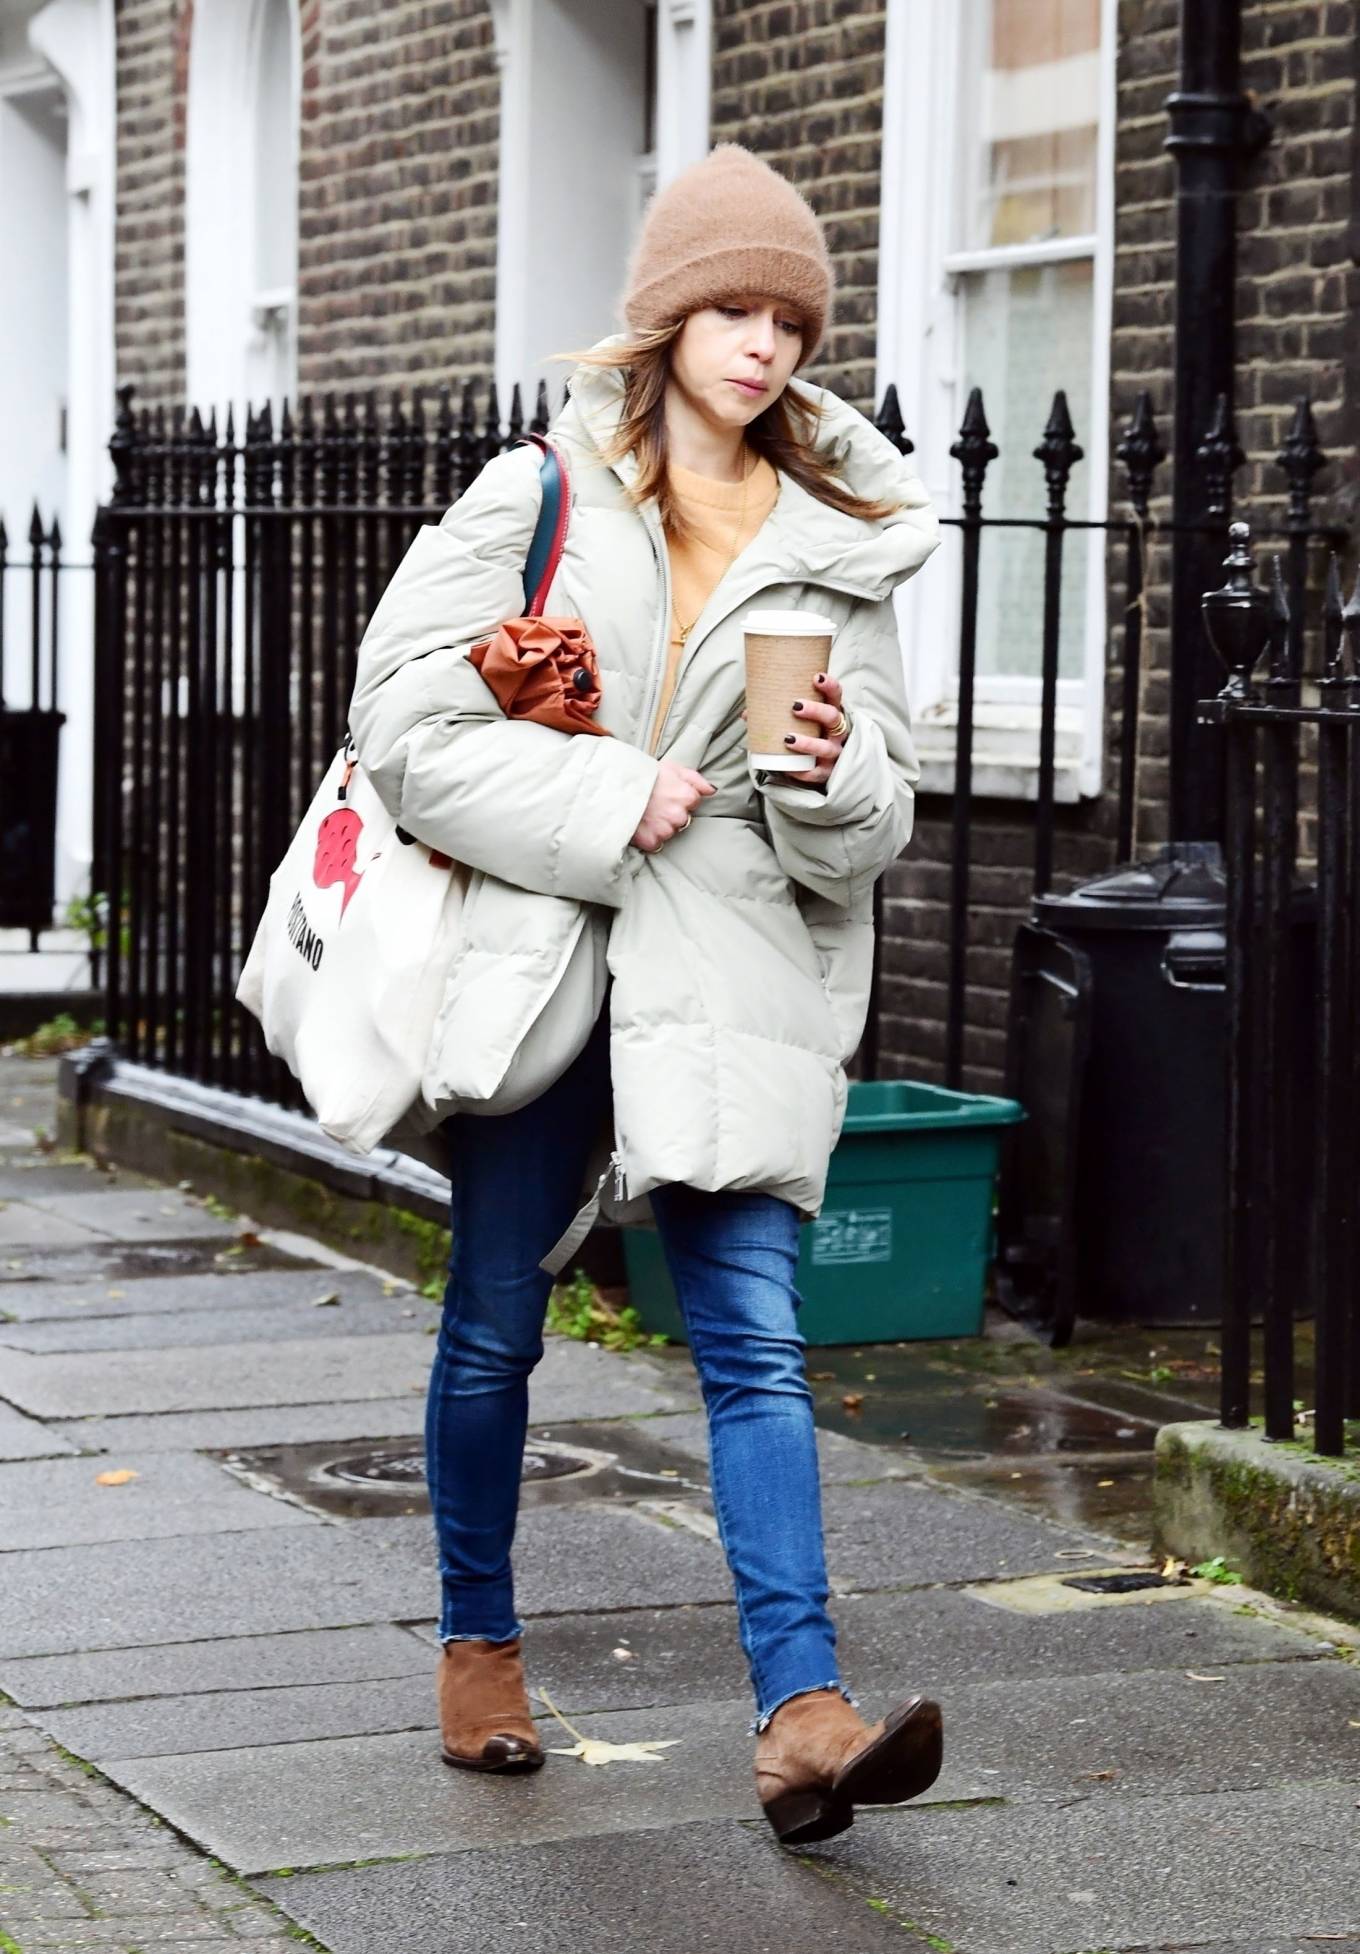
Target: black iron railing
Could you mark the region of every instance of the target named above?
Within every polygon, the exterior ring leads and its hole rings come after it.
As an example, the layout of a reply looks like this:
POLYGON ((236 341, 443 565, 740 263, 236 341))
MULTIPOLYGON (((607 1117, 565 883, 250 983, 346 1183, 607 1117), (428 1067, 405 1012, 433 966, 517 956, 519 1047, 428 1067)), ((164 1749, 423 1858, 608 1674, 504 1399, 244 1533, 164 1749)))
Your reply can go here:
POLYGON ((0 520, 0 927, 27 930, 31 950, 53 924, 59 742, 64 716, 57 703, 62 581, 71 573, 88 574, 90 566, 64 563, 59 521, 46 526, 35 504, 27 534, 27 549, 12 552, 4 523, 0 520))
POLYGON ((1279 1442, 1303 1438, 1324 1454, 1341 1455, 1349 1439, 1360 1447, 1360 1390, 1360 1183, 1355 1111, 1360 1097, 1360 582, 1347 603, 1333 557, 1315 635, 1306 632, 1302 606, 1277 555, 1270 590, 1255 582, 1248 525, 1233 524, 1228 584, 1205 598, 1206 618, 1230 675, 1221 695, 1201 708, 1201 719, 1222 728, 1227 796, 1229 1096, 1227 1147, 1227 1279, 1222 1347, 1222 1423, 1233 1428, 1248 1425, 1252 1407, 1253 1319, 1260 1317, 1262 1403, 1266 1436, 1279 1442), (1312 1302, 1315 1340, 1311 1405, 1298 1396, 1308 1369, 1297 1313, 1312 1302))
MULTIPOLYGON (((438 521, 489 459, 527 429, 546 430, 550 406, 543 386, 527 423, 517 387, 503 426, 495 390, 467 386, 456 409, 447 393, 431 405, 351 395, 249 414, 243 434, 193 413, 135 410, 125 387, 112 448, 117 486, 96 527, 99 750, 96 887, 119 923, 108 930, 107 1017, 111 1036, 126 1055, 205 1082, 294 1102, 293 1086, 232 1000, 236 978, 273 869, 341 735, 361 633, 417 524, 438 521)), ((1043 513, 1014 517, 985 508, 987 476, 998 455, 976 390, 950 453, 961 468, 960 515, 944 519, 961 539, 961 597, 943 1074, 958 1084, 969 1012, 968 957, 976 807, 972 775, 982 579, 987 550, 1006 532, 1042 537, 1037 798, 1033 816, 1032 889, 1042 893, 1054 874, 1056 739, 1065 553, 1099 531, 1118 555, 1125 588, 1106 667, 1116 688, 1117 805, 1108 837, 1112 861, 1133 846, 1145 586, 1154 479, 1165 452, 1145 395, 1115 447, 1127 488, 1127 509, 1095 522, 1066 514, 1072 473, 1082 454, 1061 392, 1033 453, 1045 487, 1043 513)), ((1204 525, 1226 538, 1231 475, 1241 458, 1224 413, 1204 441, 1211 494, 1204 525)), ((1312 535, 1306 507, 1313 468, 1299 469, 1287 450, 1279 460, 1305 514, 1297 538, 1304 563, 1312 535)), ((903 454, 913 450, 891 386, 875 422, 903 454)), ((862 1077, 878 1073, 880 1025, 875 1003, 858 1061, 862 1077)))

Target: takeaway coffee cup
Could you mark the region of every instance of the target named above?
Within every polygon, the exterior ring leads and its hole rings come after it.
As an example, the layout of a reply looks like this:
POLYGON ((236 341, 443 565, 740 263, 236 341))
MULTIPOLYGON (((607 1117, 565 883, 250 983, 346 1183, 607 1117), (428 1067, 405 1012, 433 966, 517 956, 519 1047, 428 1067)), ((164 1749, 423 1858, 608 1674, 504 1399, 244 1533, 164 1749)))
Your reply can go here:
POLYGON ((794 701, 820 698, 813 683, 816 674, 827 671, 834 629, 833 621, 815 612, 791 609, 754 611, 745 620, 747 744, 753 766, 772 771, 805 771, 816 763, 806 752, 791 752, 784 743, 784 734, 817 735, 816 725, 793 714, 794 701))

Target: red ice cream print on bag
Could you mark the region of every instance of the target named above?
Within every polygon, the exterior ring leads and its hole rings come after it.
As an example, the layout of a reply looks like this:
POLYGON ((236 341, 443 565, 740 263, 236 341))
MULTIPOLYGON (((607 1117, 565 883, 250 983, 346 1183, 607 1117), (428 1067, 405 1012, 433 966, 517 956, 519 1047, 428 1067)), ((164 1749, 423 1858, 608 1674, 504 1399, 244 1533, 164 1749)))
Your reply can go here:
POLYGON ((335 810, 324 818, 318 827, 313 879, 318 888, 325 889, 339 882, 345 884, 341 912, 341 921, 349 901, 359 886, 362 873, 354 867, 363 822, 352 808, 344 807, 335 810))

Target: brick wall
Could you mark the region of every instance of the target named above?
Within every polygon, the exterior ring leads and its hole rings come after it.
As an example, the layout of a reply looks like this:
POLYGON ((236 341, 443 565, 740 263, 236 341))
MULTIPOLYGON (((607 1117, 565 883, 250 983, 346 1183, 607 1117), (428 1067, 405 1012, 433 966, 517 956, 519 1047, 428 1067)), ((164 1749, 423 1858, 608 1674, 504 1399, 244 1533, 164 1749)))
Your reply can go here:
POLYGON ((487 0, 310 0, 312 21, 304 51, 299 231, 299 384, 303 390, 364 384, 428 385, 491 372, 494 342, 499 89, 487 0))
POLYGON ((711 140, 742 142, 797 184, 823 221, 836 275, 835 321, 817 362, 806 369, 808 379, 828 386, 866 412, 873 413, 878 263, 877 254, 885 18, 883 4, 859 0, 714 0, 711 140))
POLYGON ((142 403, 182 399, 184 380, 183 104, 189 7, 181 0, 123 0, 116 12, 117 58, 117 230, 115 268, 116 373, 119 380, 132 382, 142 403))
MULTIPOLYGON (((302 104, 299 173, 299 387, 432 383, 490 371, 493 347, 498 99, 490 14, 483 0, 303 0, 301 15, 302 104)), ((147 403, 184 397, 184 153, 192 0, 124 0, 118 11, 118 109, 117 368, 147 403)))

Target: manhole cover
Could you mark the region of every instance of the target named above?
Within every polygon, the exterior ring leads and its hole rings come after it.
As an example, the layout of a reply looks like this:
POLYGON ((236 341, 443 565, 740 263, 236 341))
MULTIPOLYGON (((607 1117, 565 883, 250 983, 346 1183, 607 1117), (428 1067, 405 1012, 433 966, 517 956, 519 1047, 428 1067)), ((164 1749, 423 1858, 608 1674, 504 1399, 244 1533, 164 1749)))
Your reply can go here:
MULTIPOLYGON (((224 1467, 253 1488, 292 1499, 310 1510, 344 1518, 411 1516, 429 1511, 422 1441, 416 1436, 322 1441, 217 1453, 224 1467)), ((609 1449, 601 1447, 602 1431, 591 1423, 530 1433, 524 1455, 522 1483, 525 1499, 541 1505, 586 1500, 638 1500, 665 1492, 675 1495, 704 1494, 704 1481, 670 1462, 678 1455, 625 1420, 609 1430, 609 1449)))
POLYGON ((1184 1576, 1170 1577, 1151 1571, 1135 1571, 1124 1573, 1097 1575, 1076 1575, 1064 1578, 1062 1585, 1084 1593, 1097 1594, 1125 1594, 1154 1589, 1178 1587, 1190 1585, 1184 1576))
MULTIPOLYGON (((390 1487, 402 1491, 425 1484, 424 1447, 376 1448, 346 1454, 313 1470, 316 1482, 369 1487, 390 1487)), ((522 1479, 538 1481, 562 1477, 589 1470, 594 1460, 547 1445, 530 1442, 525 1449, 522 1479)))

